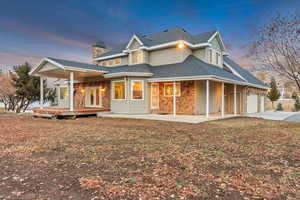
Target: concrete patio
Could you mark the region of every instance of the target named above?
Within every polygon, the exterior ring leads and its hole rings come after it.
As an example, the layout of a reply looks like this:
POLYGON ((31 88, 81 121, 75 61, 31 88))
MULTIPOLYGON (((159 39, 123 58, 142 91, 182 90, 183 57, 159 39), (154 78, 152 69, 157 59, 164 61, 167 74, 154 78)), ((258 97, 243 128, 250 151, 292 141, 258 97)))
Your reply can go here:
POLYGON ((248 117, 254 117, 266 119, 273 120, 284 120, 298 113, 292 112, 275 111, 267 111, 265 112, 257 113, 247 114, 248 117))
POLYGON ((155 120, 168 121, 175 122, 194 123, 199 123, 203 122, 216 120, 228 118, 238 117, 240 115, 227 114, 223 116, 222 118, 220 114, 211 114, 209 118, 208 117, 207 119, 205 115, 178 115, 174 116, 171 114, 166 115, 154 114, 134 114, 136 115, 130 114, 118 114, 107 112, 99 112, 101 113, 97 113, 97 117, 116 118, 120 118, 139 119, 155 120))

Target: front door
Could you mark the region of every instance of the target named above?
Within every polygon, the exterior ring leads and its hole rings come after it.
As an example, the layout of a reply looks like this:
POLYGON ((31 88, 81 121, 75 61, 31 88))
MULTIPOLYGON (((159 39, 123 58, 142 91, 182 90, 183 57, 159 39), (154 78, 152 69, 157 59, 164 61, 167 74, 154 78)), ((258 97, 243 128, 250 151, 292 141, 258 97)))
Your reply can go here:
POLYGON ((159 84, 157 83, 152 83, 151 86, 151 109, 159 109, 159 84))
POLYGON ((86 88, 86 95, 85 106, 88 107, 102 107, 102 100, 101 96, 100 89, 99 87, 88 87, 90 88, 86 88))

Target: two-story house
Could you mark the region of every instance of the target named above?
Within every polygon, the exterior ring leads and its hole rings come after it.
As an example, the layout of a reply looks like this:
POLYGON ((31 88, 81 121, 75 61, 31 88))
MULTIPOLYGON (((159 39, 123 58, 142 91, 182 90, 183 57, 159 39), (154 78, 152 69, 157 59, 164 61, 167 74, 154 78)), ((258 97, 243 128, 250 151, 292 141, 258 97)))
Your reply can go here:
POLYGON ((193 35, 182 28, 174 28, 146 35, 133 35, 127 43, 116 48, 106 49, 105 44, 100 42, 92 46, 93 50, 93 64, 82 63, 53 58, 45 58, 32 70, 31 74, 44 78, 49 77, 69 79, 68 86, 61 87, 58 91, 58 97, 62 102, 60 107, 67 107, 71 110, 82 108, 104 108, 114 113, 140 114, 151 113, 165 113, 199 115, 204 115, 208 118, 212 113, 222 115, 229 114, 240 114, 264 111, 264 98, 268 87, 257 79, 249 72, 230 59, 222 38, 218 31, 207 32, 193 35))

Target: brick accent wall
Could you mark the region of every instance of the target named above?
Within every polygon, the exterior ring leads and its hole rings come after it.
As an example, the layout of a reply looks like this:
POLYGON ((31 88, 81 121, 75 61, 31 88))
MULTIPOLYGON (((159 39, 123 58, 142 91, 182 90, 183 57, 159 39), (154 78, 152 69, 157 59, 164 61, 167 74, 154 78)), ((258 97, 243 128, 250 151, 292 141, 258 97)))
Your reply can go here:
POLYGON ((101 81, 97 81, 95 82, 91 82, 75 83, 74 86, 75 93, 74 98, 74 107, 77 108, 84 108, 85 106, 85 92, 87 87, 99 87, 102 89, 104 89, 104 91, 100 91, 102 96, 102 102, 103 108, 110 108, 110 82, 101 81))
MULTIPOLYGON (((181 95, 180 97, 176 97, 176 110, 177 114, 195 114, 196 112, 195 106, 196 100, 195 81, 182 81, 181 84, 181 95)), ((172 113, 173 111, 173 96, 165 96, 164 93, 164 83, 159 83, 159 109, 152 112, 168 113, 172 113)))

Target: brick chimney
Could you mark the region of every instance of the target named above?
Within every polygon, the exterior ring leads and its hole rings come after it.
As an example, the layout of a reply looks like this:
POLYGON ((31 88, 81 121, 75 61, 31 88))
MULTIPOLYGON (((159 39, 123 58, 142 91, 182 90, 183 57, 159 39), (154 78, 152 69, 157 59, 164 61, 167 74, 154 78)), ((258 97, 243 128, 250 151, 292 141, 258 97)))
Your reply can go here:
POLYGON ((92 54, 93 58, 100 56, 100 55, 106 51, 106 47, 104 43, 105 42, 99 41, 92 45, 92 54))

